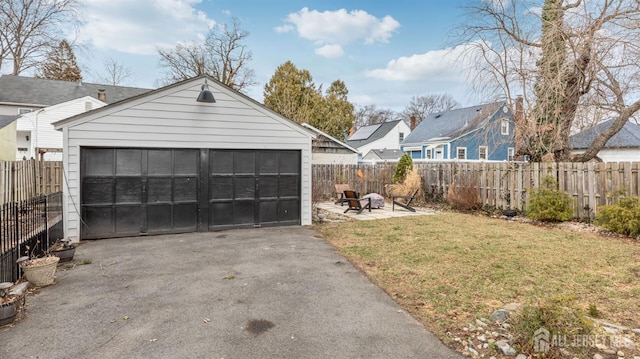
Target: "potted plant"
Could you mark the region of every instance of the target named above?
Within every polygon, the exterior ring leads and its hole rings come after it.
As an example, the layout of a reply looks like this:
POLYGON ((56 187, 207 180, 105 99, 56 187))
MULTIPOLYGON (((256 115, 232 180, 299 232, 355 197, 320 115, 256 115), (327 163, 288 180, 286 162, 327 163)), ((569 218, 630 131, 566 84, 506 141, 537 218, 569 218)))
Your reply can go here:
POLYGON ((0 283, 0 326, 10 323, 13 321, 17 314, 18 308, 18 303, 17 296, 10 294, 10 290, 14 283, 8 282, 0 283))
POLYGON ((52 284, 55 278, 55 271, 60 258, 55 256, 48 256, 36 258, 30 258, 25 256, 19 258, 17 261, 25 276, 28 281, 35 286, 43 287, 52 284))
POLYGON ((55 256, 60 258, 60 262, 66 262, 72 260, 75 253, 76 245, 71 243, 70 239, 60 239, 54 243, 50 250, 50 253, 55 256))

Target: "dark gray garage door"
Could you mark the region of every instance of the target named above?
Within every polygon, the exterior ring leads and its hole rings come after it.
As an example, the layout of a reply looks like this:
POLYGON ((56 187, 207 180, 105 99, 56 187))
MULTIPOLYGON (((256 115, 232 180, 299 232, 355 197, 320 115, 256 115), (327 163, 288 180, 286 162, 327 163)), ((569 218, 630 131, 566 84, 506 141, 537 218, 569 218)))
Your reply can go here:
POLYGON ((239 227, 300 224, 300 151, 272 150, 147 149, 112 148, 81 148, 81 170, 82 238, 87 239, 152 234, 203 231, 239 227))

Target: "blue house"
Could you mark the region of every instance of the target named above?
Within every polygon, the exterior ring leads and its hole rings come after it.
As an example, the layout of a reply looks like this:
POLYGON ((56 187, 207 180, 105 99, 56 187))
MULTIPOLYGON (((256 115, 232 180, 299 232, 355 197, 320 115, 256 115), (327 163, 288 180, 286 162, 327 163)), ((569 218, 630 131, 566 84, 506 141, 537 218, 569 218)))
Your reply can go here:
POLYGON ((513 160, 515 155, 515 123, 513 113, 504 101, 430 114, 403 140, 401 147, 402 151, 410 154, 413 159, 450 160, 454 159, 463 160, 483 160, 500 161, 513 160))

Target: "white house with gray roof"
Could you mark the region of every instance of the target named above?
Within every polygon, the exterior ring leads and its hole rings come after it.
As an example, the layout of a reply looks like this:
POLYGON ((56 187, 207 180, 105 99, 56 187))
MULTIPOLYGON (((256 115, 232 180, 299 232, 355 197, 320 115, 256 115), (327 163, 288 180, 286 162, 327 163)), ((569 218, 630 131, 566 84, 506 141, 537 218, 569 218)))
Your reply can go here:
POLYGON ((0 115, 17 115, 30 112, 34 110, 62 103, 83 97, 90 96, 103 102, 110 104, 144 93, 151 91, 151 89, 90 83, 62 81, 10 75, 1 75, 0 80, 0 115))
MULTIPOLYGON (((640 126, 632 121, 628 121, 621 130, 609 139, 603 148, 597 153, 597 159, 606 162, 615 162, 640 161, 640 126)), ((588 148, 598 135, 607 129, 613 124, 614 120, 612 119, 600 123, 591 128, 571 136, 569 140, 571 149, 573 154, 581 154, 588 148)))
POLYGON ((400 149, 400 145, 405 138, 410 134, 411 130, 409 126, 402 120, 395 120, 373 125, 365 126, 360 127, 354 134, 347 139, 346 144, 357 149, 361 158, 374 149, 386 149, 391 150, 396 149, 400 149))

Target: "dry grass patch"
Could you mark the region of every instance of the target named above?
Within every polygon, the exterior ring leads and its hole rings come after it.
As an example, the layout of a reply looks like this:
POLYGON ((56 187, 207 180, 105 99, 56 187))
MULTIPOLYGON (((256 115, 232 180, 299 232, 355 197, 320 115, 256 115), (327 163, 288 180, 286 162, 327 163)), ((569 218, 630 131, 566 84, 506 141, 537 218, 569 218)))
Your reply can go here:
POLYGON ((526 303, 553 296, 572 296, 585 306, 595 305, 604 319, 635 328, 640 327, 640 242, 617 238, 605 238, 592 233, 584 233, 459 213, 446 213, 434 216, 407 217, 375 221, 351 221, 343 223, 328 223, 316 227, 326 239, 404 307, 446 342, 446 332, 460 329, 473 318, 486 317, 502 305, 511 302, 526 303))

